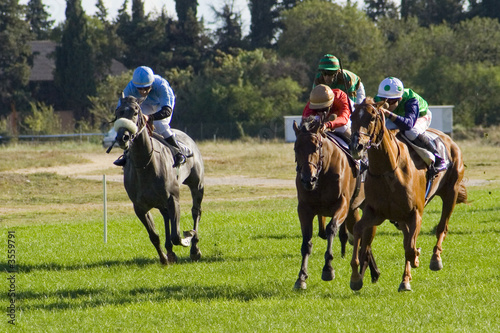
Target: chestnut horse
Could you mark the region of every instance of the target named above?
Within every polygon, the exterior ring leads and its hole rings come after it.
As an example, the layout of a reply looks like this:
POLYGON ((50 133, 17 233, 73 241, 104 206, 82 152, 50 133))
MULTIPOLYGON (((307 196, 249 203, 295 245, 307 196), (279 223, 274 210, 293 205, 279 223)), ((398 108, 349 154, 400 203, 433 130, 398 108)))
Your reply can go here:
POLYGON ((403 276, 399 291, 410 291, 411 269, 419 266, 420 249, 415 245, 420 231, 424 207, 436 195, 442 198, 442 213, 436 232, 437 242, 434 248, 430 263, 430 269, 436 271, 442 269, 442 245, 447 233, 449 220, 456 203, 467 203, 467 192, 463 182, 464 165, 460 149, 450 137, 438 130, 431 129, 427 131, 437 134, 446 147, 451 162, 447 170, 437 174, 428 193, 428 200, 426 200, 427 166, 419 156, 403 142, 396 138, 397 131, 391 131, 386 128, 384 115, 381 109, 384 103, 374 103, 373 99, 369 98, 357 106, 351 117, 352 125, 352 139, 350 147, 354 158, 360 158, 366 151, 368 155, 369 167, 365 183, 365 205, 362 218, 354 227, 354 246, 351 264, 352 272, 350 286, 354 291, 362 288, 364 270, 363 266, 359 269, 360 263, 366 262, 366 257, 371 251, 371 245, 377 226, 387 219, 393 221, 404 234, 405 264, 403 276), (365 236, 371 233, 371 237, 365 236))
MULTIPOLYGON (((306 289, 307 270, 308 260, 312 250, 313 221, 315 216, 319 217, 320 235, 325 233, 327 241, 327 249, 325 253, 325 263, 322 273, 322 280, 327 281, 333 280, 335 274, 331 262, 333 258, 332 243, 339 228, 345 221, 348 229, 351 233, 353 225, 360 219, 359 208, 364 199, 364 193, 361 182, 357 182, 358 174, 354 160, 349 160, 347 156, 336 143, 326 137, 320 130, 322 124, 312 117, 303 120, 300 129, 294 121, 293 126, 296 135, 296 139, 294 148, 297 167, 296 185, 298 198, 298 214, 301 226, 302 236, 302 244, 301 248, 302 260, 301 268, 294 289, 306 289), (326 216, 333 217, 324 230, 324 220, 326 216)), ((379 274, 374 259, 370 254, 368 258, 374 283, 378 278, 379 274)), ((344 250, 346 240, 342 243, 344 250)))

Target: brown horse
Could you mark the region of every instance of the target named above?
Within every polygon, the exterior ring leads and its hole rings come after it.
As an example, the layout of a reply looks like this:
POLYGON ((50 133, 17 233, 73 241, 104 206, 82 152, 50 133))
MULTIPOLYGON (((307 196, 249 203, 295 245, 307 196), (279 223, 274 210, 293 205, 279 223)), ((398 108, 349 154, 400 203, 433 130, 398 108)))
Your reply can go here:
MULTIPOLYGON (((357 170, 353 160, 349 160, 347 156, 336 143, 329 139, 320 131, 321 123, 313 118, 304 119, 300 127, 294 122, 293 127, 296 135, 296 139, 294 148, 297 167, 296 185, 298 198, 298 214, 301 226, 302 236, 302 244, 301 248, 302 262, 298 278, 294 287, 298 289, 306 289, 307 269, 308 259, 312 250, 313 219, 318 215, 320 234, 324 233, 327 240, 327 249, 325 253, 325 263, 322 273, 322 280, 327 281, 334 279, 334 270, 331 264, 333 258, 332 243, 339 228, 345 221, 348 229, 351 233, 353 225, 360 219, 359 208, 364 198, 363 186, 357 187, 357 170), (326 216, 333 217, 324 230, 324 220, 326 216)), ((379 274, 373 257, 369 255, 368 259, 374 283, 378 278, 379 274)))
POLYGON ((391 131, 386 128, 384 115, 381 110, 383 103, 374 103, 373 99, 369 98, 357 106, 351 117, 352 131, 351 151, 354 157, 359 158, 367 151, 369 168, 365 183, 365 205, 362 218, 354 227, 354 246, 351 264, 352 272, 350 285, 353 290, 362 289, 365 264, 359 270, 360 262, 364 263, 371 250, 371 245, 377 226, 387 219, 393 221, 404 234, 405 266, 402 280, 398 291, 410 290, 411 269, 419 266, 420 249, 415 246, 420 231, 424 206, 436 195, 442 198, 442 215, 436 231, 437 240, 430 263, 430 269, 436 271, 442 269, 442 244, 447 233, 449 220, 456 203, 465 203, 467 199, 467 191, 462 181, 464 174, 464 165, 460 149, 447 135, 437 130, 429 129, 430 132, 437 134, 444 144, 450 158, 450 165, 447 170, 437 174, 428 193, 428 197, 426 201, 427 166, 419 156, 403 142, 396 138, 397 131, 391 131), (371 233, 371 237, 365 236, 371 233))

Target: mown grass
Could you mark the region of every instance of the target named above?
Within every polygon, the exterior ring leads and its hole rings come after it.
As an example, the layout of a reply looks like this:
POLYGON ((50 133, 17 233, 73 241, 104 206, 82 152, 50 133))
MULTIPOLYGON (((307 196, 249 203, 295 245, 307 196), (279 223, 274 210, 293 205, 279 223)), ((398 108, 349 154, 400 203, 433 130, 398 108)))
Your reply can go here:
MULTIPOLYGON (((444 270, 432 273, 428 267, 435 240, 433 232, 441 211, 439 199, 435 199, 426 209, 418 246, 422 246, 421 267, 413 270, 412 293, 397 293, 403 269, 404 254, 401 234, 389 223, 382 224, 374 241, 374 253, 382 274, 378 284, 370 284, 368 274, 361 292, 352 292, 349 287, 350 253, 342 260, 338 240, 334 246, 336 279, 329 283, 320 279, 326 242, 315 236, 313 254, 309 263, 308 290, 296 291, 292 288, 299 272, 301 236, 293 188, 273 189, 257 186, 225 186, 207 187, 200 227, 200 247, 204 256, 196 264, 189 260, 189 249, 174 247, 180 261, 176 265, 161 266, 144 228, 135 216, 121 183, 108 183, 108 243, 103 243, 102 206, 102 182, 69 178, 52 174, 10 175, 0 178, 0 198, 3 207, 12 208, 6 216, 2 216, 0 231, 5 254, 0 257, 2 308, 7 306, 6 257, 7 231, 16 231, 16 262, 20 271, 16 275, 17 330, 24 332, 170 332, 174 331, 235 332, 384 332, 388 331, 429 332, 500 332, 499 277, 497 248, 499 243, 500 187, 496 181, 484 187, 469 187, 470 204, 457 206, 450 222, 450 232, 444 244, 444 270)), ((242 176, 261 177, 254 160, 245 164, 246 159, 262 155, 270 166, 263 169, 269 175, 283 163, 283 178, 294 177, 293 151, 290 158, 290 144, 254 143, 250 153, 244 153, 248 143, 221 144, 201 143, 202 152, 206 155, 207 174, 231 174, 220 149, 239 155, 235 168, 242 176), (274 162, 273 149, 280 151, 280 161, 274 162)), ((481 163, 478 146, 463 149, 467 159, 475 162, 467 170, 478 170, 495 161, 495 147, 483 148, 491 154, 481 163)), ((191 227, 189 193, 183 191, 181 223, 184 230, 191 227)), ((0 332, 9 330, 6 313, 0 323, 0 332)), ((159 213, 153 212, 160 234, 164 232, 159 213)), ((498 179, 491 167, 490 180, 498 179)))

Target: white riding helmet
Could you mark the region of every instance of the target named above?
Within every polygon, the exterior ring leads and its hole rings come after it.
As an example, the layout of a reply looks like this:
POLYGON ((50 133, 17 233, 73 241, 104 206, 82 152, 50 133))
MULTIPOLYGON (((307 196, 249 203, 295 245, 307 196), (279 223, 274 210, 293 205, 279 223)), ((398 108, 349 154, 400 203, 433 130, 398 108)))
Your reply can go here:
POLYGON ((154 74, 151 68, 145 66, 141 66, 137 68, 136 68, 133 74, 132 83, 133 83, 135 87, 140 88, 147 87, 151 86, 154 81, 154 74))
POLYGON ((404 92, 404 87, 402 82, 398 78, 392 77, 387 77, 380 83, 377 96, 382 98, 395 99, 402 97, 402 96, 404 92))

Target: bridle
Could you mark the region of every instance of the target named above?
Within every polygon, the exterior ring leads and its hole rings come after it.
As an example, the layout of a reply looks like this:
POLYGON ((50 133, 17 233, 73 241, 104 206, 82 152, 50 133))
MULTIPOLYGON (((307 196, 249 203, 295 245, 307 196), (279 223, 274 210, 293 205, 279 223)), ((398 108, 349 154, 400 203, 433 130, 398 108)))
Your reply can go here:
MULTIPOLYGON (((378 149, 380 146, 383 140, 384 131, 387 130, 385 126, 385 117, 383 113, 377 108, 370 104, 365 104, 371 108, 375 111, 376 116, 374 120, 373 130, 371 133, 367 133, 359 131, 352 135, 354 141, 359 142, 359 135, 367 136, 369 138, 367 142, 362 145, 362 150, 365 151, 372 148, 378 149), (375 129, 378 122, 380 124, 378 133, 375 132, 375 129)), ((394 169, 385 173, 381 175, 372 174, 369 169, 368 171, 371 175, 377 177, 386 176, 395 172, 399 166, 399 162, 401 154, 400 148, 398 144, 396 144, 398 151, 397 155, 394 169)))
MULTIPOLYGON (((312 167, 316 169, 316 173, 318 174, 322 171, 323 165, 323 148, 322 150, 323 144, 322 135, 317 133, 308 132, 304 132, 309 134, 310 136, 318 138, 317 139, 318 143, 316 146, 316 151, 318 152, 319 156, 318 163, 316 164, 312 162, 308 161, 307 160, 307 164, 312 166, 312 167)), ((297 165, 296 168, 296 172, 301 174, 303 165, 299 165, 298 161, 296 160, 297 165)))
MULTIPOLYGON (((139 107, 138 111, 136 124, 137 126, 137 131, 134 131, 136 132, 130 134, 130 137, 128 141, 129 143, 129 148, 132 146, 135 140, 144 130, 148 128, 148 130, 149 130, 147 122, 144 119, 144 115, 142 112, 141 108, 139 107)), ((143 166, 139 166, 135 165, 136 168, 140 168, 143 169, 145 168, 151 163, 154 151, 155 151, 152 138, 150 135, 149 139, 151 143, 151 150, 148 154, 148 159, 145 165, 143 166)), ((131 120, 125 117, 120 117, 115 120, 115 121, 120 119, 131 120)))
POLYGON ((384 126, 382 125, 385 121, 385 118, 382 112, 372 105, 368 104, 366 105, 374 110, 375 110, 376 114, 375 123, 373 127, 373 131, 371 133, 367 133, 359 131, 352 135, 361 135, 366 136, 370 139, 363 145, 363 150, 366 150, 372 148, 378 149, 383 140, 384 126), (377 121, 380 122, 380 129, 378 133, 375 133, 375 129, 376 127, 377 121))

